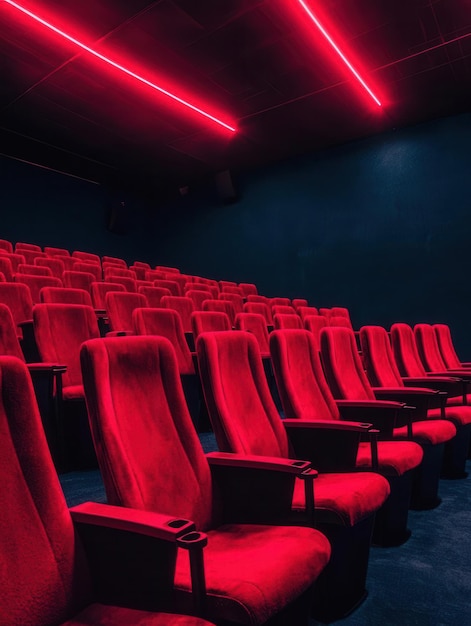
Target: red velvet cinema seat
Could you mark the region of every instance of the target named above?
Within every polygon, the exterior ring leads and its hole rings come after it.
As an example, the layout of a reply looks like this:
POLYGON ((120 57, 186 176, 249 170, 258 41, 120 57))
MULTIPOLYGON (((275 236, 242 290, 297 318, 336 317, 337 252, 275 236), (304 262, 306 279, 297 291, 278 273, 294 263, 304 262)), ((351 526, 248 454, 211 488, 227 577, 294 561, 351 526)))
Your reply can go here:
MULTIPOLYGON (((415 409, 404 402, 394 400, 379 400, 378 397, 389 398, 393 392, 389 390, 382 392, 380 388, 373 389, 366 375, 357 349, 355 336, 351 329, 340 327, 326 327, 321 332, 321 355, 327 381, 343 415, 350 419, 368 419, 381 431, 382 438, 387 439, 414 440, 422 446, 424 453, 423 461, 416 471, 413 483, 412 504, 414 508, 432 508, 439 505, 438 488, 445 444, 456 436, 456 427, 447 420, 415 420, 415 409)), ((408 402, 411 397, 406 395, 408 402)), ((392 397, 397 398, 395 392, 392 397)))
POLYGON ((269 333, 268 333, 266 321, 263 315, 256 313, 251 313, 243 312, 236 315, 235 329, 250 332, 256 337, 262 357, 263 358, 270 358, 269 341, 269 333))
POLYGON ((203 311, 209 311, 222 312, 228 315, 232 326, 234 326, 236 314, 232 302, 225 300, 206 300, 203 304, 203 311))
POLYGON ((359 330, 363 356, 363 361, 369 380, 374 387, 396 389, 399 396, 421 409, 421 418, 442 419, 447 419, 455 425, 457 432, 455 437, 445 445, 445 451, 443 467, 443 474, 447 477, 464 477, 471 432, 471 406, 445 406, 446 398, 446 393, 420 386, 406 387, 397 367, 386 330, 378 326, 366 326, 359 330))
POLYGON ((171 343, 175 351, 179 370, 187 404, 193 421, 198 431, 206 430, 207 420, 204 413, 201 413, 202 403, 202 394, 200 382, 195 367, 193 356, 188 345, 180 315, 176 310, 164 308, 138 308, 133 311, 132 318, 133 328, 135 335, 150 335, 166 337, 171 343))
POLYGON ((173 296, 171 295, 162 297, 160 305, 161 308, 167 308, 176 311, 180 316, 184 332, 187 333, 192 334, 191 319, 191 315, 194 310, 193 300, 191 298, 183 296, 173 296))
POLYGON ((43 287, 40 291, 40 302, 45 303, 81 304, 92 307, 92 301, 90 293, 82 289, 78 289, 62 287, 43 287))
POLYGON ((205 332, 214 331, 231 330, 231 323, 229 317, 226 313, 217 311, 194 311, 191 317, 193 334, 195 341, 199 334, 205 332))
POLYGON ((450 328, 447 324, 434 324, 433 327, 437 340, 442 358, 445 364, 447 369, 471 369, 471 362, 461 362, 454 346, 450 328))
MULTIPOLYGON (((321 587, 316 610, 316 617, 331 620, 349 612, 364 598, 370 541, 376 511, 384 504, 391 490, 386 479, 374 472, 348 472, 349 467, 354 467, 360 433, 368 429, 366 425, 341 425, 345 431, 350 430, 351 451, 348 460, 342 459, 337 464, 330 461, 330 473, 320 473, 314 482, 314 492, 309 494, 301 480, 296 483, 292 503, 293 511, 303 511, 308 505, 308 498, 314 498, 316 526, 331 540, 332 558, 321 587)), ((215 333, 203 333, 197 339, 197 356, 206 403, 220 451, 248 455, 262 455, 275 458, 296 458, 298 451, 291 443, 286 430, 291 433, 292 423, 281 420, 268 387, 257 341, 251 333, 230 331, 215 333)), ((297 434, 301 425, 304 429, 304 438, 312 437, 313 428, 318 429, 318 425, 291 419, 297 434)), ((340 427, 334 421, 320 426, 338 431, 340 427)), ((310 452, 306 446, 304 452, 310 452)))
POLYGON ((414 326, 414 335, 419 355, 427 373, 433 374, 441 374, 463 378, 470 382, 471 377, 471 373, 467 367, 449 368, 441 354, 436 334, 433 325, 422 323, 414 326))
POLYGON ((413 329, 405 323, 396 323, 391 326, 390 333, 393 352, 397 367, 406 384, 418 384, 425 387, 432 387, 448 392, 447 405, 454 405, 471 404, 471 394, 467 394, 468 382, 455 377, 451 372, 427 372, 419 354, 413 329))
POLYGON ((29 287, 33 304, 40 303, 40 290, 44 287, 62 287, 63 285, 62 281, 58 278, 51 276, 43 276, 24 274, 15 274, 15 282, 25 284, 29 287))
POLYGON ((133 311, 137 308, 142 308, 147 307, 147 300, 142 294, 126 292, 122 292, 109 291, 105 297, 105 307, 108 315, 111 331, 123 333, 133 334, 134 330, 132 318, 133 311))
MULTIPOLYGON (((341 420, 341 414, 325 378, 320 359, 317 342, 309 331, 285 330, 272 333, 270 337, 270 344, 273 366, 285 417, 303 420, 341 420)), ((412 474, 422 461, 423 453, 421 446, 414 442, 402 441, 370 441, 360 442, 356 459, 356 469, 377 471, 389 480, 391 492, 389 498, 377 514, 373 538, 375 543, 383 545, 396 545, 405 541, 411 535, 407 528, 408 510, 411 496, 412 474)), ((342 449, 326 430, 330 438, 325 442, 320 431, 317 435, 317 456, 322 465, 322 456, 332 457, 333 451, 341 453, 342 449)), ((301 447, 300 456, 305 456, 305 446, 313 444, 303 437, 296 445, 301 447)))
MULTIPOLYGON (((90 421, 109 504, 193 519, 197 530, 207 533, 208 542, 203 554, 205 578, 202 567, 198 567, 201 556, 197 546, 192 551, 193 570, 200 574, 198 589, 207 617, 221 623, 256 625, 277 623, 307 625, 307 616, 289 614, 287 607, 308 592, 328 562, 330 551, 327 538, 312 528, 279 525, 278 520, 284 517, 296 475, 306 474, 306 465, 278 459, 249 459, 218 453, 204 455, 185 403, 175 353, 169 341, 162 337, 108 338, 86 342, 82 347, 82 368, 90 421), (280 494, 273 507, 266 506, 268 492, 274 489, 280 494)), ((179 606, 186 607, 189 600, 190 580, 188 552, 180 550, 177 558, 175 580, 179 606)))
POLYGON ((301 317, 297 314, 286 314, 280 313, 274 315, 273 318, 274 326, 275 330, 284 329, 303 329, 303 321, 301 317))
POLYGON ((211 626, 203 619, 155 611, 157 606, 170 609, 168 599, 171 595, 174 561, 179 544, 183 544, 195 526, 190 521, 157 514, 88 502, 68 510, 47 446, 27 369, 23 363, 13 357, 0 357, 0 468, 1 490, 0 551, 2 558, 0 581, 2 592, 0 623, 6 626, 121 626, 144 624, 148 626, 211 626), (140 566, 129 568, 133 561, 140 566))
POLYGON ((96 461, 91 444, 84 401, 84 394, 80 366, 80 346, 84 341, 100 336, 96 316, 93 308, 84 305, 64 304, 38 304, 33 309, 34 330, 41 362, 52 363, 67 367, 55 389, 57 408, 56 420, 58 425, 61 468, 72 469, 88 467, 96 465, 96 461))
POLYGON ((269 306, 264 302, 255 302, 249 301, 243 304, 243 312, 262 315, 265 319, 267 327, 273 327, 273 319, 271 311, 269 306))
POLYGON ((143 295, 146 297, 149 307, 154 308, 160 308, 160 305, 162 297, 172 295, 169 289, 150 286, 138 286, 138 293, 143 295))

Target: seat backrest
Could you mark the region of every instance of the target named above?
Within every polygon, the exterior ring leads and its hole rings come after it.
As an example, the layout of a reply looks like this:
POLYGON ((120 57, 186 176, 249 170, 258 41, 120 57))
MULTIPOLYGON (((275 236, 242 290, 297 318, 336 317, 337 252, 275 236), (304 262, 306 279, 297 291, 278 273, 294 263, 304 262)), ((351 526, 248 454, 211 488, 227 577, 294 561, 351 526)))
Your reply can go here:
POLYGON ((192 326, 192 330, 195 340, 200 333, 209 332, 231 330, 231 323, 227 314, 223 312, 213 311, 194 311, 191 316, 192 326))
POLYGON ((105 263, 110 263, 122 267, 126 269, 127 268, 127 264, 125 260, 120 258, 105 255, 105 256, 102 257, 102 262, 105 263))
POLYGON ((91 293, 91 283, 96 282, 96 278, 93 273, 86 271, 88 272, 69 270, 65 270, 63 274, 63 282, 65 287, 83 289, 91 293))
POLYGON ((189 289, 185 291, 185 296, 191 298, 193 302, 194 307, 194 311, 202 311, 203 302, 208 299, 212 299, 212 295, 209 291, 197 289, 189 289))
POLYGON ((113 277, 117 276, 118 277, 122 277, 131 278, 135 280, 137 279, 137 275, 134 271, 127 268, 112 265, 108 265, 105 263, 103 264, 104 280, 113 280, 113 277))
POLYGON ((138 286, 138 292, 146 297, 149 307, 154 308, 160 308, 160 304, 162 297, 171 295, 171 291, 166 288, 162 288, 151 286, 138 286))
POLYGON ((324 375, 316 343, 311 333, 306 330, 288 329, 284 330, 273 331, 270 336, 270 349, 275 377, 285 416, 289 418, 326 420, 335 419, 340 419, 339 411, 324 375))
POLYGON ((158 271, 159 271, 167 273, 171 273, 180 274, 180 269, 179 269, 175 267, 158 265, 154 268, 158 271))
POLYGON ((273 325, 273 319, 271 311, 267 303, 263 302, 255 302, 249 301, 243 304, 243 312, 249 313, 260 314, 265 318, 266 325, 273 325))
POLYGON ((78 260, 74 264, 73 271, 82 272, 93 274, 95 281, 102 281, 102 269, 100 265, 96 263, 78 260))
POLYGON ((39 245, 35 244, 25 243, 21 242, 17 242, 15 245, 15 252, 20 252, 18 253, 22 254, 21 250, 25 250, 33 252, 37 252, 41 253, 42 251, 41 247, 39 245))
POLYGON ((303 298, 294 298, 291 303, 294 308, 295 308, 298 313, 299 311, 297 310, 301 307, 308 307, 308 300, 303 298))
POLYGON ((85 392, 92 433, 109 503, 145 510, 156 511, 194 520, 199 530, 209 529, 213 522, 212 499, 212 483, 208 465, 192 422, 184 397, 175 352, 169 340, 163 337, 139 336, 98 339, 83 344, 81 358, 85 392))
POLYGON ((57 256, 61 256, 69 257, 70 253, 67 249, 55 247, 47 246, 45 248, 44 246, 44 251, 47 255, 52 257, 57 256))
POLYGON ((370 382, 373 386, 384 387, 399 387, 404 385, 398 368, 396 363, 387 331, 383 327, 377 326, 370 325, 360 328, 360 342, 363 360, 363 364, 370 382))
MULTIPOLYGON (((29 287, 25 284, 21 283, 10 283, 0 283, 0 302, 8 306, 12 314, 15 324, 17 325, 25 321, 32 320, 32 312, 33 304, 29 287)), ((21 332, 17 329, 17 333, 21 337, 21 332)))
POLYGON ((147 299, 141 294, 136 293, 109 291, 105 296, 105 308, 108 314, 111 330, 116 331, 124 331, 133 332, 133 327, 132 314, 134 309, 147 307, 147 299))
POLYGON ((195 370, 191 353, 187 342, 185 336, 181 318, 176 310, 164 308, 138 308, 133 311, 132 318, 134 332, 138 335, 150 335, 166 337, 171 343, 175 351, 179 368, 180 374, 194 374, 195 370))
POLYGON ((220 292, 218 298, 220 300, 224 300, 232 303, 235 313, 242 313, 243 309, 244 300, 242 296, 238 294, 226 292, 220 292))
POLYGON ((80 304, 92 307, 92 300, 90 295, 86 290, 62 287, 43 287, 40 291, 40 302, 44 303, 80 304))
POLYGON ((224 287, 237 287, 237 283, 233 281, 221 280, 219 282, 219 287, 221 291, 224 287))
POLYGON ((271 310, 272 316, 279 314, 296 314, 297 316, 296 310, 290 305, 283 305, 275 304, 271 306, 271 310))
POLYGON ((303 322, 300 316, 295 313, 289 314, 276 314, 273 316, 274 328, 277 329, 303 329, 303 322))
POLYGON ((8 241, 9 240, 0 239, 0 249, 3 250, 4 250, 9 253, 13 253, 13 246, 12 242, 8 241))
POLYGON ((72 257, 87 262, 91 262, 96 264, 101 265, 101 260, 99 256, 99 255, 92 253, 80 251, 75 251, 72 253, 72 257))
POLYGON ((0 303, 0 355, 4 356, 6 355, 15 357, 23 361, 25 360, 18 338, 16 326, 9 308, 6 304, 0 303))
POLYGON ((235 294, 244 297, 244 293, 242 289, 238 286, 231 285, 227 285, 222 287, 220 293, 223 294, 235 294))
POLYGON ((110 280, 110 282, 120 284, 124 287, 126 292, 133 293, 137 293, 138 284, 137 286, 137 280, 132 278, 123 276, 113 276, 110 280))
POLYGON ((17 273, 17 269, 20 264, 25 264, 26 262, 25 256, 21 254, 17 253, 4 253, 6 254, 2 254, 2 256, 6 256, 10 260, 12 267, 13 273, 17 273))
POLYGON ((36 266, 43 267, 48 267, 51 271, 53 276, 62 279, 63 272, 65 271, 65 266, 63 262, 60 257, 49 257, 37 257, 34 262, 36 266))
POLYGON ((40 303, 40 292, 43 287, 62 287, 63 285, 62 281, 58 278, 50 276, 41 276, 25 274, 16 274, 15 279, 17 283, 25 283, 29 288, 33 304, 40 303))
POLYGON ((308 306, 300 306, 296 308, 298 315, 300 315, 303 320, 307 317, 310 316, 317 316, 319 315, 319 311, 316 307, 308 306))
POLYGON ((245 298, 249 295, 257 295, 258 291, 257 286, 253 283, 239 283, 239 287, 242 291, 242 292, 245 298))
POLYGON ((305 329, 309 331, 313 336, 313 337, 317 351, 320 352, 320 334, 322 329, 328 326, 328 322, 325 316, 317 315, 307 315, 304 319, 304 325, 305 329))
POLYGON ((178 282, 170 280, 164 279, 157 279, 153 281, 155 287, 161 287, 169 289, 172 295, 177 296, 182 296, 182 291, 181 287, 178 282))
POLYGON ((326 327, 321 330, 320 337, 321 356, 327 381, 335 398, 351 400, 374 400, 375 396, 362 365, 357 348, 354 334, 352 330, 344 327, 326 327))
POLYGON ((391 326, 390 335, 395 361, 401 376, 406 377, 422 377, 426 376, 426 371, 420 358, 417 348, 413 330, 408 324, 402 323, 396 323, 391 326))
POLYGON ((203 333, 198 338, 196 344, 201 380, 207 407, 220 451, 277 457, 289 457, 289 448, 287 436, 269 389, 257 341, 251 333, 240 331, 224 331, 212 333, 203 333))
POLYGON ((269 297, 263 295, 255 294, 249 294, 247 297, 247 302, 262 303, 267 304, 270 308, 271 300, 269 297))
POLYGON ((266 321, 262 314, 254 313, 248 313, 244 312, 237 315, 235 321, 235 329, 252 333, 255 337, 258 343, 260 351, 263 356, 269 355, 269 336, 266 321))
POLYGON ((66 365, 68 370, 63 374, 63 387, 82 384, 79 355, 80 347, 83 342, 100 336, 97 320, 93 308, 84 305, 51 303, 34 305, 33 312, 34 331, 41 361, 66 365))
POLYGON ((95 309, 104 310, 106 306, 105 297, 107 293, 111 291, 124 292, 126 291, 124 286, 118 283, 114 283, 92 282, 91 287, 91 294, 93 305, 95 309))
POLYGON ((11 625, 48 626, 64 622, 91 600, 90 582, 79 540, 75 534, 71 518, 50 456, 29 373, 24 363, 14 357, 3 355, 0 359, 0 476, 2 487, 0 491, 0 552, 1 556, 0 583, 2 591, 0 623, 11 625))
POLYGON ((222 312, 227 314, 230 320, 232 327, 235 322, 235 310, 232 302, 225 300, 206 300, 203 304, 203 311, 217 311, 222 312))
POLYGON ((448 369, 460 369, 462 365, 454 346, 449 325, 444 324, 434 324, 433 326, 437 339, 441 355, 445 364, 448 369))
POLYGON ((7 282, 12 282, 14 279, 14 273, 11 261, 6 255, 0 255, 0 270, 4 275, 7 282))
POLYGON ((433 326, 429 324, 421 323, 414 326, 414 335, 419 355, 427 372, 443 372, 447 370, 446 364, 441 354, 437 338, 433 326))
POLYGON ((133 265, 136 267, 139 267, 143 269, 151 269, 151 267, 149 263, 140 261, 134 261, 133 265))
POLYGON ((191 315, 195 309, 191 298, 183 296, 162 296, 160 307, 171 309, 175 311, 179 314, 184 332, 192 333, 191 319, 191 315))
POLYGON ((41 266, 34 264, 33 265, 29 264, 19 264, 17 268, 17 274, 25 274, 43 276, 51 276, 53 275, 52 271, 49 267, 41 266))
POLYGON ((270 299, 270 305, 273 310, 273 306, 287 306, 292 307, 292 304, 290 299, 286 297, 274 297, 270 299))
POLYGON ((339 326, 352 329, 352 325, 350 319, 342 315, 340 316, 331 314, 329 318, 329 325, 332 326, 339 326))

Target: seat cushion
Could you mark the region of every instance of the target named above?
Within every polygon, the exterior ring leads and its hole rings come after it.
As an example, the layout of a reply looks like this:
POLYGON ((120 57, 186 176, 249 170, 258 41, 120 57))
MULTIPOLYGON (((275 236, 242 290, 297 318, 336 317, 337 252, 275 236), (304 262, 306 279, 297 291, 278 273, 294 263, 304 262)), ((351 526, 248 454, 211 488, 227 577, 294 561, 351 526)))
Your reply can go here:
POLYGON ((211 626, 210 622, 191 616, 177 615, 166 613, 157 613, 126 608, 117 607, 99 604, 96 603, 89 606, 73 618, 64 623, 63 626, 145 626, 211 626))
POLYGON ((67 400, 81 399, 85 399, 84 389, 83 385, 69 385, 63 387, 63 398, 67 400))
MULTIPOLYGON (((445 408, 445 419, 449 420, 456 425, 462 426, 467 424, 471 424, 471 406, 450 406, 445 408)), ((437 409, 430 409, 427 414, 428 417, 432 419, 436 419, 441 417, 441 411, 438 407, 437 409)))
MULTIPOLYGON (((354 472, 350 473, 321 473, 314 481, 314 495, 316 514, 322 515, 321 517, 346 526, 353 526, 362 520, 368 517, 378 510, 389 496, 390 490, 388 481, 382 476, 374 472, 354 472)), ((305 509, 305 503, 304 482, 297 478, 295 486, 292 507, 296 510, 305 509)))
MULTIPOLYGON (((230 524, 208 531, 208 543, 204 553, 209 615, 213 616, 212 606, 225 607, 217 617, 227 617, 228 610, 244 617, 243 623, 262 624, 301 595, 314 582, 330 559, 330 545, 326 537, 310 527, 294 527, 230 524)), ((189 559, 187 550, 179 549, 174 583, 179 590, 190 591, 189 559)))
MULTIPOLYGON (((380 441, 377 443, 378 455, 378 469, 382 475, 393 476, 401 476, 406 472, 417 467, 421 462, 423 458, 423 451, 420 445, 411 441, 380 441)), ((368 442, 360 443, 356 463, 358 468, 364 469, 365 468, 371 469, 371 447, 368 442)))
MULTIPOLYGON (((435 445, 444 443, 452 439, 456 434, 456 428, 450 421, 437 419, 437 420, 418 421, 413 423, 413 440, 421 444, 428 445, 435 445)), ((408 439, 407 430, 407 426, 394 429, 393 433, 394 439, 408 439)))

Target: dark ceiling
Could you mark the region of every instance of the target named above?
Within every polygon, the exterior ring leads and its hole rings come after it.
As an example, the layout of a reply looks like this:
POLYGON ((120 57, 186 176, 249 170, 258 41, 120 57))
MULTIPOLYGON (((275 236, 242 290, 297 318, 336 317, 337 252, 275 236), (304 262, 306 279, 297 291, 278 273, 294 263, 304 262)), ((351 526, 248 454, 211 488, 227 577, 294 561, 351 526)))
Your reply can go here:
POLYGON ((182 186, 222 170, 248 168, 434 118, 471 110, 471 0, 305 0, 322 20, 384 105, 379 108, 337 58, 296 0, 44 0, 16 0, 23 6, 103 54, 149 80, 166 87, 237 127, 232 133, 159 94, 31 20, 4 1, 0 0, 0 123, 1 153, 102 183, 123 183, 155 190, 171 186, 182 186))

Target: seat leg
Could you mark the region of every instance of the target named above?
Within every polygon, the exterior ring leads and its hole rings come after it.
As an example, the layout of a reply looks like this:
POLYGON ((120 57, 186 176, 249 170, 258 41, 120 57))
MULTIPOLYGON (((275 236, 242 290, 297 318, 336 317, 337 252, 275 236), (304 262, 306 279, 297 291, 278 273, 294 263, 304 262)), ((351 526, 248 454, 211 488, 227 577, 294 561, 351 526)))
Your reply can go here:
POLYGON ((413 470, 409 470, 400 476, 386 476, 390 485, 390 495, 379 511, 377 511, 376 516, 372 542, 376 545, 384 547, 401 545, 409 539, 411 532, 407 527, 408 519, 408 513, 411 499, 413 470))
POLYGON ((441 499, 438 494, 439 483, 444 451, 444 444, 439 444, 435 445, 422 445, 424 454, 422 462, 414 471, 412 487, 411 506, 410 508, 416 510, 423 510, 432 509, 436 507, 441 503, 441 499))

